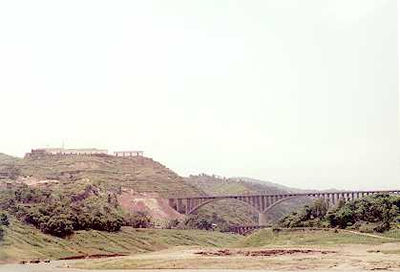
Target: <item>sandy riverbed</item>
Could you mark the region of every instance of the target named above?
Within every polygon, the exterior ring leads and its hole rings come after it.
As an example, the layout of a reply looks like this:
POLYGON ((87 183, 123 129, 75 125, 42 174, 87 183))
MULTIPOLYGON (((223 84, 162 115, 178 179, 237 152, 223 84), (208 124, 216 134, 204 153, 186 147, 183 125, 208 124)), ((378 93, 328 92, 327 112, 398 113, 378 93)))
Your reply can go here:
POLYGON ((223 249, 192 247, 180 247, 149 253, 120 257, 92 260, 66 261, 58 261, 47 264, 28 264, 24 265, 14 264, 0 266, 0 272, 42 272, 53 271, 57 272, 76 271, 86 272, 95 269, 111 271, 138 271, 142 270, 151 271, 194 271, 198 269, 207 269, 207 271, 228 271, 233 268, 235 272, 252 270, 273 271, 369 271, 377 270, 384 271, 400 271, 400 243, 386 243, 377 245, 346 245, 338 247, 295 247, 289 248, 279 247, 269 248, 223 249))

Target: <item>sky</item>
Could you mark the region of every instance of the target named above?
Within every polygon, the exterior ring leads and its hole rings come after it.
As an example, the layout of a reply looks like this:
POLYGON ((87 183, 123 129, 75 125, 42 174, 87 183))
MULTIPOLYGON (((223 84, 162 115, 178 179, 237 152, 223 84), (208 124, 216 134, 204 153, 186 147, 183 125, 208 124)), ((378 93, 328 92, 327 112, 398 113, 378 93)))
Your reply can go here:
POLYGON ((225 177, 245 176, 305 189, 381 189, 398 188, 400 168, 398 74, 398 37, 396 0, 235 0, 103 1, 12 1, 0 0, 0 152, 21 157, 32 148, 64 146, 68 148, 94 147, 115 150, 144 150, 145 154, 184 176, 201 173, 217 174, 225 177))

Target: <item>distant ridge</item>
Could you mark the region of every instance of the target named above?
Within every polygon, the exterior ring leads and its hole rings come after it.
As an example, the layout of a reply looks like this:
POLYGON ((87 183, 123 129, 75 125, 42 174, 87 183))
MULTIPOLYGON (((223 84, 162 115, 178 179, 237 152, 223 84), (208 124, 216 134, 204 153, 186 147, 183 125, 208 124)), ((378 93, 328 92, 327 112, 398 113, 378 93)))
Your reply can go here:
POLYGON ((267 186, 278 188, 282 190, 284 190, 290 193, 294 193, 304 191, 304 190, 296 188, 289 187, 284 185, 273 182, 256 179, 247 177, 234 177, 230 179, 237 180, 239 180, 251 183, 254 183, 262 185, 267 186))
MULTIPOLYGON (((266 182, 256 179, 241 177, 228 178, 215 175, 208 175, 203 173, 198 175, 191 175, 186 178, 186 182, 198 188, 208 195, 250 194, 262 192, 268 194, 285 194, 302 192, 302 190, 288 187, 278 184, 270 182, 266 182)), ((244 220, 247 224, 254 223, 258 215, 251 208, 236 201, 219 201, 206 206, 199 212, 207 212, 207 209, 215 210, 219 211, 226 220, 231 221, 234 217, 241 218, 242 223, 244 220)), ((301 206, 308 203, 309 200, 300 198, 298 199, 288 200, 279 205, 268 214, 268 220, 273 222, 277 220, 301 206)))

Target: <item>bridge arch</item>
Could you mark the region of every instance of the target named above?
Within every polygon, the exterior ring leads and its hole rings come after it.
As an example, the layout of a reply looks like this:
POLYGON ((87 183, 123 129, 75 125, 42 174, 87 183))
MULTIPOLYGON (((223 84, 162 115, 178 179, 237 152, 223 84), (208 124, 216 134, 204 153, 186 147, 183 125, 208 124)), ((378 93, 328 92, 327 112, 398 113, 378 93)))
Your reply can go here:
POLYGON ((335 204, 342 200, 344 201, 353 200, 367 195, 378 194, 399 194, 400 190, 377 190, 375 191, 356 191, 322 192, 324 191, 314 192, 293 193, 285 194, 263 194, 263 193, 251 195, 236 195, 214 196, 200 196, 177 198, 170 198, 169 201, 170 206, 180 213, 191 214, 207 204, 221 200, 235 200, 245 204, 250 207, 253 211, 258 212, 259 220, 258 224, 262 226, 266 224, 266 214, 272 209, 281 203, 296 198, 319 198, 324 199, 330 203, 335 204))
POLYGON ((241 203, 245 203, 246 205, 247 206, 251 208, 254 212, 258 213, 262 212, 250 203, 243 200, 239 198, 214 198, 216 199, 211 199, 204 201, 190 209, 189 210, 187 213, 188 215, 192 214, 199 209, 207 204, 217 202, 223 200, 232 200, 237 201, 241 203))
POLYGON ((262 212, 262 213, 266 213, 268 212, 276 206, 277 206, 281 203, 292 199, 300 198, 300 196, 293 196, 289 197, 283 198, 275 202, 269 206, 265 208, 262 212))
MULTIPOLYGON (((280 203, 295 199, 326 199, 324 200, 329 201, 328 199, 324 198, 321 196, 301 195, 294 195, 296 196, 291 196, 283 198, 275 202, 269 206, 265 208, 262 212, 265 213, 269 212, 275 207, 279 205, 280 203)), ((305 203, 304 205, 306 205, 305 203)))

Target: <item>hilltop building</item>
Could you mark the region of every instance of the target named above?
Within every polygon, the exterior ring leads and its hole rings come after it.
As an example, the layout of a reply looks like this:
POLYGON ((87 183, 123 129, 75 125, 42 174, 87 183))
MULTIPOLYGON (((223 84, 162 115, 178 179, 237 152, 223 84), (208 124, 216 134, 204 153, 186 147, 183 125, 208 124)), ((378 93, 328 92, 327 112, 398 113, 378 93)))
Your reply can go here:
POLYGON ((108 150, 104 149, 89 148, 81 149, 74 149, 54 148, 40 148, 38 149, 32 149, 31 152, 26 154, 28 156, 52 155, 87 155, 104 154, 108 154, 108 150))
MULTIPOLYGON (((108 150, 104 149, 89 148, 77 149, 54 148, 39 148, 37 149, 32 149, 30 153, 26 153, 26 157, 35 157, 37 158, 42 156, 55 155, 109 155, 108 150)), ((112 153, 114 154, 112 155, 119 157, 143 157, 143 151, 117 151, 112 153)))
POLYGON ((144 151, 118 151, 114 152, 114 155, 118 157, 130 157, 139 156, 143 156, 144 151))

